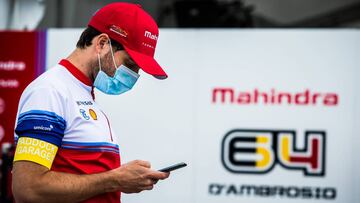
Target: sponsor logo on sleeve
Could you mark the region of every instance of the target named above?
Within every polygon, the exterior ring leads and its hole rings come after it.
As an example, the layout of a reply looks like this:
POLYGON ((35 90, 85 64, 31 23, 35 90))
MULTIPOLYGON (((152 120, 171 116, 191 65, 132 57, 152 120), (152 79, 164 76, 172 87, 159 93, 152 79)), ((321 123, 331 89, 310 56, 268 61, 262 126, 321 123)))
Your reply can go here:
POLYGON ((49 127, 39 126, 34 126, 33 129, 36 130, 51 131, 53 130, 53 125, 49 125, 49 127))

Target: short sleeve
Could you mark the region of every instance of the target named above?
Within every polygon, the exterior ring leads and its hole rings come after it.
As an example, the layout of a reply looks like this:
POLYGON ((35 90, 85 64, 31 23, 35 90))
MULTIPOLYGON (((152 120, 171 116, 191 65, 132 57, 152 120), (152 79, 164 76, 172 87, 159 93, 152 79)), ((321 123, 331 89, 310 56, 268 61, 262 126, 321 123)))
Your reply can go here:
POLYGON ((19 102, 18 113, 15 131, 16 150, 14 160, 14 162, 22 160, 35 162, 50 169, 58 149, 61 145, 66 127, 65 113, 66 111, 66 99, 56 90, 49 88, 37 88, 32 90, 25 90, 19 102))

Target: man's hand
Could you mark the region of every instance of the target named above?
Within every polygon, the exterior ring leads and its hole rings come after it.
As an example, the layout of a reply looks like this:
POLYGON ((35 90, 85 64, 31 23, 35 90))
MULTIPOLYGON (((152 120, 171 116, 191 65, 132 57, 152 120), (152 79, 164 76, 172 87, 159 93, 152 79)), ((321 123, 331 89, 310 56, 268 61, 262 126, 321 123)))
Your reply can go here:
POLYGON ((111 171, 113 173, 116 186, 115 190, 119 190, 125 193, 136 193, 140 192, 144 190, 151 190, 158 180, 162 180, 168 178, 170 173, 166 173, 152 170, 150 169, 151 165, 148 161, 135 160, 123 165, 120 167, 111 171))
POLYGON ((137 193, 146 190, 151 190, 154 184, 159 180, 166 179, 170 174, 156 171, 150 169, 150 163, 145 161, 133 161, 118 168, 110 171, 95 174, 79 175, 54 171, 50 171, 45 167, 35 163, 27 161, 16 161, 13 166, 13 192, 16 202, 33 202, 38 203, 57 202, 61 203, 74 202, 80 202, 100 194, 119 191, 127 193, 137 193))

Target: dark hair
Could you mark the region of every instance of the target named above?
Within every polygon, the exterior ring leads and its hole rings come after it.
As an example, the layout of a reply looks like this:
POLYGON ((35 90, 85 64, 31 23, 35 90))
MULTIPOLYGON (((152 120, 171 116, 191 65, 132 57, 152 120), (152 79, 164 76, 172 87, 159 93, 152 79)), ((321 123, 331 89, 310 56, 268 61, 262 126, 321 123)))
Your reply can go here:
MULTIPOLYGON (((92 44, 92 42, 93 38, 101 34, 101 32, 90 26, 88 26, 82 33, 76 45, 77 48, 84 49, 92 44)), ((111 43, 112 45, 115 49, 115 51, 122 50, 124 50, 124 48, 121 44, 116 41, 111 39, 111 43)))

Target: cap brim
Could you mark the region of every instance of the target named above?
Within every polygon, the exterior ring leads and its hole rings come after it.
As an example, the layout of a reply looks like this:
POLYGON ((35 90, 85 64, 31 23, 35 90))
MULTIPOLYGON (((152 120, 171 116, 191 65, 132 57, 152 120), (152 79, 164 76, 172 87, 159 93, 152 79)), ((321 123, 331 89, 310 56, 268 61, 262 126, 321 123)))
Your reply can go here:
POLYGON ((149 56, 132 50, 126 47, 125 48, 125 49, 137 65, 145 72, 152 75, 153 76, 158 79, 165 79, 168 77, 164 70, 161 67, 154 58, 149 56))

